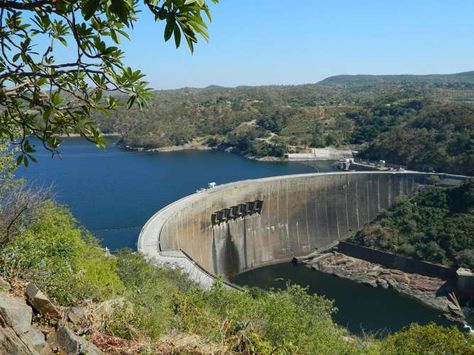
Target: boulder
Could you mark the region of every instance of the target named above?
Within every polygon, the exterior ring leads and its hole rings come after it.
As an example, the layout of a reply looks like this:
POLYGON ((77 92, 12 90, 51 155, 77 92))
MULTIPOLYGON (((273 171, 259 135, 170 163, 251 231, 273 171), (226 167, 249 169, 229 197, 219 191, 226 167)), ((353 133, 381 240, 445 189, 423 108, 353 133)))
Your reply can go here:
POLYGON ((379 278, 380 279, 376 279, 378 280, 376 281, 378 285, 385 289, 387 289, 389 286, 389 284, 385 279, 379 278))
POLYGON ((81 354, 96 355, 103 354, 95 345, 78 336, 68 328, 63 325, 58 328, 57 335, 57 340, 59 344, 66 353, 66 354, 71 355, 81 354))
POLYGON ((29 331, 31 327, 32 317, 32 309, 26 303, 22 298, 15 298, 5 293, 0 293, 0 314, 8 326, 12 327, 17 334, 21 335, 29 331))
POLYGON ((87 318, 87 310, 83 307, 72 307, 67 310, 67 316, 69 321, 76 326, 80 324, 83 320, 87 318))
POLYGON ((33 353, 17 335, 13 329, 9 327, 0 327, 0 354, 18 355, 22 355, 37 354, 36 350, 33 353))
POLYGON ((44 317, 52 319, 60 319, 61 315, 59 311, 44 293, 40 290, 33 283, 29 283, 26 289, 25 293, 28 301, 36 311, 44 317))
POLYGON ((28 345, 29 348, 35 350, 39 352, 43 350, 47 345, 46 340, 44 335, 41 331, 34 327, 31 327, 31 329, 20 337, 23 342, 28 345))

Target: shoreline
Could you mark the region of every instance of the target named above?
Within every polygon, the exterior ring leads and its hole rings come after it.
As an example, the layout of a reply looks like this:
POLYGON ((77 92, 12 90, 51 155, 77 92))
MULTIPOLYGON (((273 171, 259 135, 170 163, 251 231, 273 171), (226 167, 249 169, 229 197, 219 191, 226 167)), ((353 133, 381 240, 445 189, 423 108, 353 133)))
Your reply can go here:
POLYGON ((395 269, 389 269, 377 264, 343 254, 336 251, 320 251, 304 257, 294 258, 296 262, 312 269, 373 287, 392 288, 397 292, 418 301, 426 306, 441 312, 446 318, 457 323, 464 324, 465 320, 464 316, 461 311, 448 297, 449 292, 452 286, 447 281, 438 278, 425 276, 418 274, 411 274, 395 269))
MULTIPOLYGON (((140 152, 155 153, 165 153, 181 151, 221 151, 238 155, 246 159, 263 162, 298 162, 321 161, 332 161, 337 160, 334 154, 321 156, 313 155, 309 158, 309 154, 301 153, 304 158, 297 158, 291 157, 301 154, 299 153, 288 153, 285 157, 267 156, 263 156, 261 157, 241 154, 235 147, 229 146, 213 146, 197 143, 187 143, 182 145, 158 147, 159 148, 152 148, 138 147, 119 143, 118 146, 125 150, 140 152)), ((347 149, 326 148, 331 150, 331 152, 340 151, 342 157, 347 155, 347 149)))
POLYGON ((286 162, 291 161, 286 158, 270 156, 259 157, 241 154, 238 150, 231 146, 224 147, 212 146, 194 143, 188 143, 183 145, 173 146, 167 146, 156 148, 152 148, 138 147, 122 144, 118 144, 119 147, 125 150, 140 152, 153 153, 169 153, 181 151, 221 151, 229 153, 238 155, 246 159, 257 161, 268 162, 286 162))
MULTIPOLYGON (((80 134, 78 133, 68 133, 66 134, 62 134, 58 136, 61 138, 80 138, 84 137, 80 134)), ((106 137, 119 137, 123 136, 121 134, 116 132, 117 133, 102 133, 101 136, 106 137)))

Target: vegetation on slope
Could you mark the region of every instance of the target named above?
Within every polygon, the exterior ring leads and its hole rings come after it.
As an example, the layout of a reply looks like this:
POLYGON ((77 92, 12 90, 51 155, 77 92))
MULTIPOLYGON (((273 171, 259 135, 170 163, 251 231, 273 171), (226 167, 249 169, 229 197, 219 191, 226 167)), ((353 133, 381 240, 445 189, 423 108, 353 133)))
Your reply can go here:
MULTIPOLYGON (((387 129, 369 140, 369 145, 361 152, 361 156, 373 159, 383 159, 391 162, 405 165, 411 168, 426 171, 438 171, 474 175, 474 109, 473 105, 455 104, 429 104, 420 109, 406 119, 399 120, 406 123, 398 125, 394 124, 391 129, 387 129)), ((371 131, 361 126, 361 131, 367 135, 371 131)))
POLYGON ((388 210, 379 214, 376 220, 366 226, 352 237, 351 241, 358 244, 388 251, 414 258, 455 267, 466 267, 474 270, 474 180, 472 179, 458 187, 450 189, 444 189, 436 187, 427 187, 408 199, 404 199, 397 203, 388 210))

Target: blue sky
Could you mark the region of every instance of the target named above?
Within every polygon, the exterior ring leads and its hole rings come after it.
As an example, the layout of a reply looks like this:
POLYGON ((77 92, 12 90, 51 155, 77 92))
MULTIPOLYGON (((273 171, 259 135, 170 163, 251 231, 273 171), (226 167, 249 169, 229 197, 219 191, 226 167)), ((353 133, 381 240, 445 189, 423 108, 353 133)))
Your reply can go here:
POLYGON ((192 56, 185 46, 176 50, 172 41, 165 44, 163 40, 163 24, 156 24, 150 16, 143 12, 131 35, 131 41, 123 43, 127 64, 145 72, 151 85, 157 89, 188 87, 204 87, 211 84, 227 86, 248 85, 313 83, 331 75, 348 74, 450 73, 474 70, 474 0, 301 0, 293 1, 271 0, 221 0, 220 4, 212 7, 213 20, 209 27, 210 42, 200 42, 192 56))

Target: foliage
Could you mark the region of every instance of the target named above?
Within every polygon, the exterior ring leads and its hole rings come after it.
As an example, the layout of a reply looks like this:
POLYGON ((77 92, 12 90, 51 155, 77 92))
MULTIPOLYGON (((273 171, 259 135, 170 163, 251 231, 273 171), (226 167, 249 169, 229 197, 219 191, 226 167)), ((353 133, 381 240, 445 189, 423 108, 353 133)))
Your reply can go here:
POLYGON ((33 189, 25 185, 22 180, 15 179, 15 170, 16 166, 15 157, 18 151, 6 141, 0 141, 0 243, 8 241, 15 237, 30 220, 35 211, 43 200, 49 195, 49 190, 45 188, 37 188, 33 189))
POLYGON ((355 121, 355 127, 351 134, 350 141, 353 143, 359 144, 373 141, 377 137, 382 133, 388 131, 392 128, 399 125, 408 119, 409 117, 418 112, 423 108, 423 103, 419 100, 412 100, 407 102, 395 103, 385 103, 383 102, 368 106, 354 112, 348 112, 347 116, 355 121))
POLYGON ((474 201, 472 197, 474 192, 474 180, 472 179, 458 187, 450 189, 444 189, 437 187, 426 187, 411 198, 397 203, 387 211, 380 214, 375 221, 366 226, 352 237, 351 241, 358 244, 390 251, 410 257, 441 264, 474 268, 474 258, 472 252, 474 248, 474 209, 474 201))
POLYGON ((1 273, 8 278, 19 277, 35 282, 51 296, 58 303, 67 305, 87 299, 103 300, 120 291, 124 286, 115 273, 115 259, 104 259, 102 250, 98 248, 97 242, 85 232, 76 228, 74 219, 66 209, 58 206, 47 200, 36 210, 32 221, 21 234, 9 242, 1 245, 0 254, 0 261, 1 273))
POLYGON ((349 349, 348 344, 339 342, 344 332, 333 324, 330 315, 334 310, 331 302, 317 295, 309 295, 303 288, 296 286, 290 286, 284 291, 274 291, 264 292, 260 291, 239 293, 224 288, 222 284, 217 284, 208 292, 196 289, 183 295, 178 295, 176 300, 177 306, 176 312, 180 315, 181 321, 180 326, 184 331, 206 335, 218 343, 224 343, 231 349, 238 351, 244 351, 244 345, 255 353, 268 353, 271 349, 277 353, 312 353, 343 352, 349 349))
POLYGON ((382 352, 386 354, 404 354, 408 355, 425 354, 441 355, 448 354, 472 354, 474 351, 474 337, 462 334, 456 327, 447 328, 433 324, 423 326, 416 324, 412 324, 409 328, 389 336, 383 343, 382 352))
POLYGON ((0 138, 7 138, 13 141, 20 135, 19 143, 22 153, 18 158, 18 163, 28 164, 29 160, 33 160, 34 147, 30 145, 28 137, 32 135, 38 137, 48 149, 55 151, 61 143, 61 134, 77 133, 101 146, 104 142, 91 116, 92 111, 108 112, 116 106, 116 93, 126 95, 129 108, 136 102, 141 107, 150 93, 142 73, 125 66, 123 62, 123 53, 119 48, 121 39, 128 38, 128 32, 137 21, 138 13, 145 9, 153 14, 156 21, 165 21, 164 41, 174 37, 176 47, 185 39, 192 52, 198 34, 207 40, 207 28, 203 15, 210 19, 209 8, 204 0, 143 0, 143 7, 138 0, 81 0, 77 1, 63 0, 32 0, 28 1, 3 1, 0 5, 0 47, 2 54, 0 58, 0 138), (60 46, 68 47, 73 56, 72 60, 60 60, 60 46))
POLYGON ((403 124, 395 127, 377 136, 366 149, 361 152, 361 156, 376 160, 381 159, 408 166, 410 168, 428 171, 432 170, 470 175, 474 175, 474 109, 473 105, 449 104, 430 104, 403 124))
POLYGON ((105 328, 111 334, 127 339, 135 339, 139 333, 142 337, 148 337, 156 340, 168 329, 172 328, 174 319, 173 302, 173 295, 185 291, 194 285, 187 278, 177 270, 158 268, 145 262, 138 254, 126 249, 119 251, 116 255, 117 259, 116 272, 125 287, 124 297, 132 303, 132 308, 126 305, 116 309, 114 315, 107 322, 105 328))

